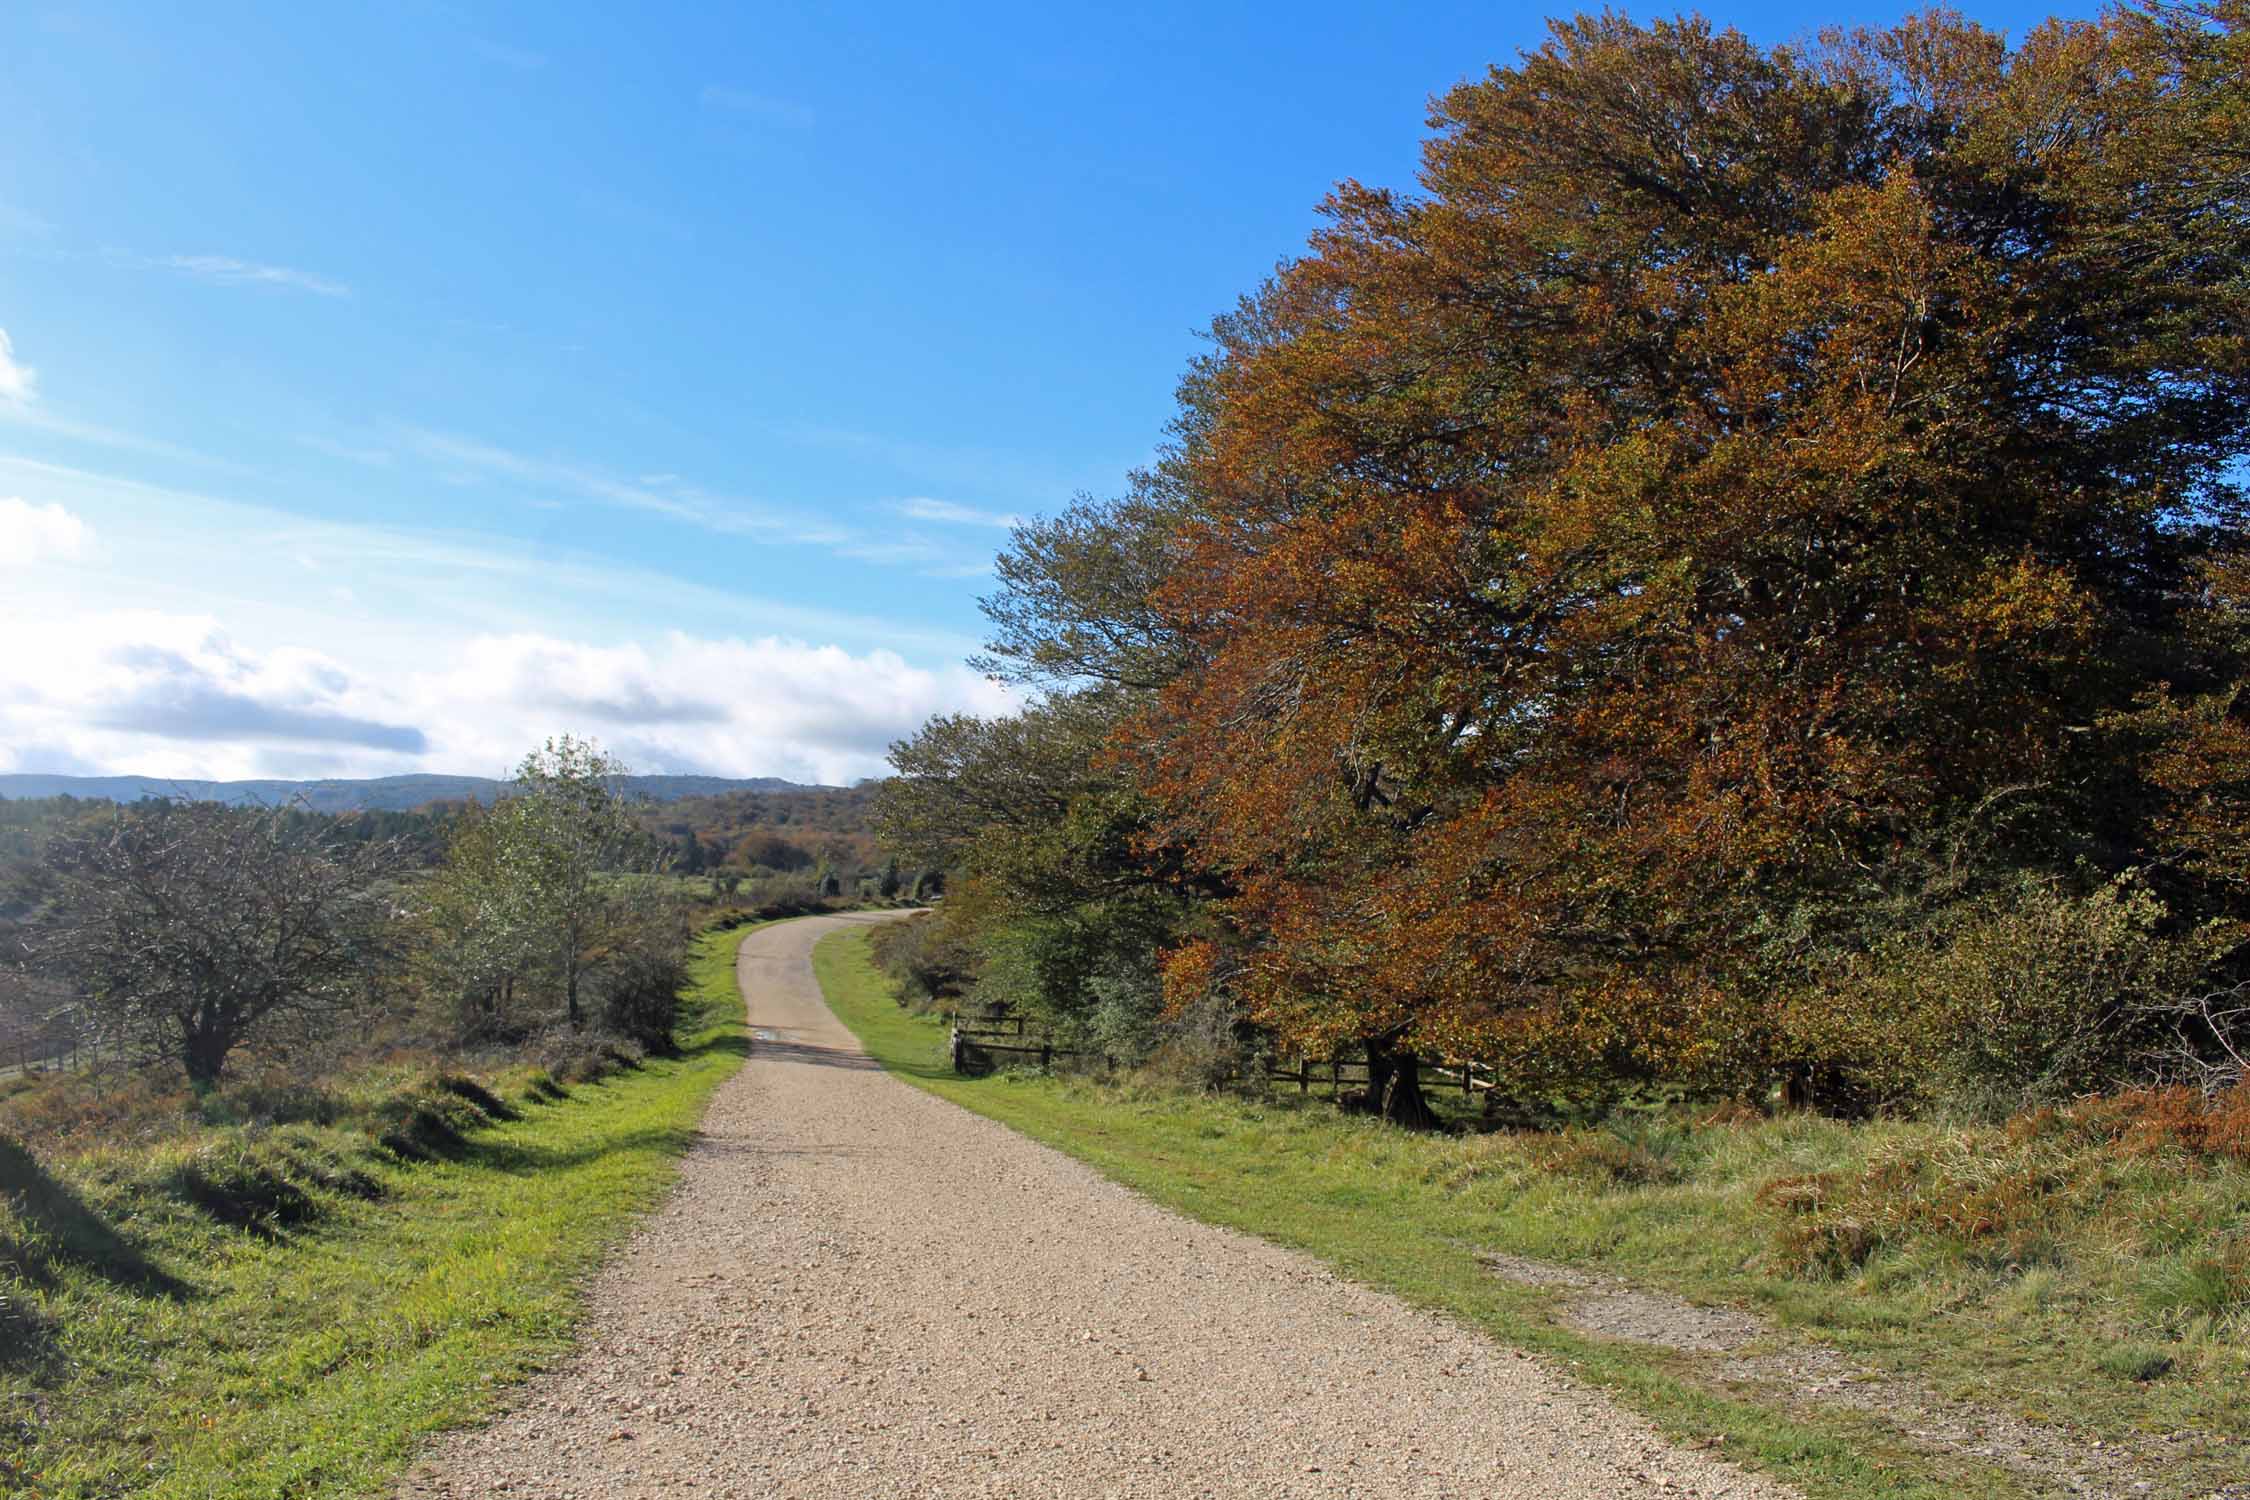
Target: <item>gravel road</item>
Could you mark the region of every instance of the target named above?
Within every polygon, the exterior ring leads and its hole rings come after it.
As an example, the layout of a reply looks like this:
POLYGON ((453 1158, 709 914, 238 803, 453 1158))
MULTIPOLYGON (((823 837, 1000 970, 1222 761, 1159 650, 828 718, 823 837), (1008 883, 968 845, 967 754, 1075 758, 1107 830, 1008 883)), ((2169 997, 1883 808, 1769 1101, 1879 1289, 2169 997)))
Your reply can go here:
POLYGON ((1335 1275, 1308 1257, 1183 1219, 1107 1182, 1077 1162, 881 1073, 822 1004, 808 961, 818 938, 876 917, 810 918, 761 930, 743 941, 739 971, 757 1038, 749 1064, 718 1093, 674 1197, 599 1275, 581 1353, 525 1390, 512 1415, 438 1443, 399 1493, 416 1496, 1069 1497, 1310 1496, 1766 1497, 1791 1492, 1661 1438, 1643 1421, 1519 1354, 1335 1275))

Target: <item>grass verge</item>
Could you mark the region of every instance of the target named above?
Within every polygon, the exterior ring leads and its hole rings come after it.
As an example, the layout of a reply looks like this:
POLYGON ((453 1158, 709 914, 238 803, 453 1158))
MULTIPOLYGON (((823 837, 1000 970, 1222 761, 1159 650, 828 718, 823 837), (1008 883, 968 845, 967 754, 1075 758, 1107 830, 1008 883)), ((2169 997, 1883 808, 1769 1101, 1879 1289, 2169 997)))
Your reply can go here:
POLYGON ((1195 1217, 1313 1253, 1346 1273, 1541 1354, 1653 1418, 1663 1430, 1784 1478, 1817 1498, 2000 1496, 2048 1493, 2055 1485, 1958 1451, 1932 1452, 1905 1436, 1896 1419, 1733 1376, 1718 1358, 1585 1336, 1557 1321, 1563 1293, 1496 1278, 1479 1258, 1498 1251, 1569 1264, 1704 1302, 1743 1305, 1773 1321, 1788 1339, 1830 1345, 1873 1371, 1906 1373, 1940 1398, 2069 1428, 2070 1440, 2162 1448, 2143 1470, 2152 1495, 2201 1496, 2250 1469, 2250 1413, 2238 1399, 2250 1369, 2216 1270, 2250 1213, 2250 1173, 2229 1165, 2170 1165, 2105 1155, 2099 1205, 1993 1256, 1931 1236, 1878 1240, 1836 1274, 1780 1274, 1777 1258, 1801 1229, 1800 1210, 1765 1190, 1778 1181, 1895 1184, 1904 1202, 1948 1190, 1947 1164, 1978 1155, 1967 1133, 1923 1125, 1853 1126, 1804 1116, 1617 1134, 1415 1136, 1288 1098, 1259 1101, 1015 1072, 970 1080, 950 1072, 943 1024, 901 1009, 858 934, 838 934, 817 947, 814 964, 830 1004, 873 1056, 901 1078, 1065 1151, 1146 1196, 1195 1217))
POLYGON ((400 1139, 380 1146, 362 1132, 308 1124, 214 1130, 140 1151, 96 1153, 51 1167, 0 1140, 0 1492, 73 1500, 130 1493, 167 1497, 309 1497, 377 1494, 408 1463, 425 1435, 484 1415, 505 1386, 556 1360, 569 1347, 587 1276, 636 1218, 664 1196, 711 1094, 741 1063, 748 1046, 733 970, 744 926, 697 940, 683 1052, 576 1085, 535 1074, 508 1100, 469 1080, 435 1080, 399 1119, 400 1139))

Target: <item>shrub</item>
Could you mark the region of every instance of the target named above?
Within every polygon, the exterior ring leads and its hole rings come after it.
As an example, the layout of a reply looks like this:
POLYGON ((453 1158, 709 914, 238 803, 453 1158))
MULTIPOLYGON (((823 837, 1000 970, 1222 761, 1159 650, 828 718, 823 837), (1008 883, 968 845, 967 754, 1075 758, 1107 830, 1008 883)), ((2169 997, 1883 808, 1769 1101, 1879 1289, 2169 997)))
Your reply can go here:
POLYGON ((1839 970, 1824 987, 1784 1007, 1786 1045, 1835 1078, 1835 1096, 1883 1110, 1939 1105, 1987 1119, 2134 1082, 2157 1039, 2160 1014, 2208 973, 2230 942, 2217 928, 2172 932, 2161 900, 2128 878, 2079 893, 2053 881, 2027 879, 2023 884, 1962 907, 1921 930, 1891 938, 1839 970))
POLYGON ((749 881, 741 887, 740 897, 761 917, 769 919, 816 913, 827 909, 827 893, 822 887, 821 881, 810 875, 773 875, 749 881))
POLYGON ((530 1057, 553 1081, 562 1084, 591 1083, 620 1070, 638 1066, 643 1054, 631 1043, 561 1030, 544 1034, 526 1047, 530 1057))
POLYGON ((868 936, 873 962, 893 979, 900 1002, 919 1012, 963 994, 975 978, 976 966, 974 951, 950 933, 937 916, 924 914, 876 927, 868 936))
POLYGON ((598 1013, 602 1029, 633 1041, 649 1051, 671 1052, 680 1008, 680 993, 690 978, 684 961, 674 952, 662 950, 629 952, 603 971, 597 982, 598 1013))

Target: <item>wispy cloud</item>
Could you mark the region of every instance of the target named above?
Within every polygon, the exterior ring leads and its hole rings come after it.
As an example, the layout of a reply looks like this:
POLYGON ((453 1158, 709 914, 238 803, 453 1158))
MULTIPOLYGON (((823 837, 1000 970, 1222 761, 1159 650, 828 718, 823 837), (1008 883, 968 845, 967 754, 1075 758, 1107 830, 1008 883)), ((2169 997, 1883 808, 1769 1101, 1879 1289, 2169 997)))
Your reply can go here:
POLYGON ((796 102, 740 88, 711 84, 702 89, 699 98, 704 108, 712 112, 759 120, 771 124, 799 130, 811 128, 817 121, 812 109, 796 102))
MULTIPOLYGON (((627 633, 646 617, 650 599, 663 599, 665 617, 706 633, 775 632, 959 659, 980 649, 976 636, 902 619, 895 613, 865 614, 697 583, 673 573, 637 568, 613 556, 526 545, 494 533, 419 526, 410 530, 316 520, 226 499, 215 494, 78 469, 0 450, 0 493, 51 497, 85 518, 113 559, 117 595, 145 599, 151 608, 194 614, 222 599, 298 630, 309 617, 275 571, 276 561, 294 561, 308 583, 349 582, 363 598, 383 600, 386 645, 406 664, 429 659, 431 632, 553 630, 627 633)), ((7 639, 11 605, 31 615, 85 604, 69 586, 40 597, 12 587, 0 590, 0 640, 7 639)), ((322 607, 312 612, 337 648, 361 641, 359 625, 322 607)))
POLYGON ((34 237, 44 237, 53 233, 55 226, 42 216, 5 200, 0 200, 0 231, 34 237))
POLYGON ((858 464, 879 462, 899 472, 898 489, 934 490, 973 494, 1030 509, 1055 505, 1080 492, 1105 493, 1153 456, 1145 454, 1075 466, 1059 465, 1043 453, 979 444, 919 440, 832 423, 779 420, 760 424, 772 438, 797 447, 853 453, 858 464))
POLYGON ((37 396, 36 373, 32 368, 19 362, 15 357, 12 341, 4 328, 0 328, 0 403, 16 407, 28 407, 37 396))
POLYGON ((352 287, 337 279, 308 271, 214 254, 179 254, 156 256, 112 248, 101 251, 101 260, 126 269, 170 271, 218 285, 279 288, 332 298, 352 297, 352 287))
POLYGON ((514 46, 479 36, 470 36, 467 41, 470 51, 483 59, 520 72, 531 72, 545 68, 550 60, 546 54, 533 50, 514 46))
POLYGON ((388 467, 394 462, 395 456, 390 450, 378 447, 354 445, 315 435, 299 435, 296 441, 303 446, 331 457, 367 466, 388 467))
POLYGON ((895 507, 899 513, 913 519, 940 523, 1010 529, 1020 524, 1022 518, 1015 514, 982 509, 930 497, 913 497, 900 502, 895 507))
POLYGON ((36 370, 18 360, 7 332, 0 328, 0 420, 67 439, 220 468, 239 467, 177 445, 65 417, 51 410, 41 397, 36 370))
MULTIPOLYGON (((822 548, 837 556, 885 566, 948 566, 949 550, 927 537, 893 531, 872 535, 825 517, 802 514, 704 490, 667 471, 626 479, 574 462, 525 454, 472 438, 421 428, 402 430, 403 445, 459 483, 493 478, 549 493, 532 497, 531 504, 551 503, 554 491, 603 504, 652 513, 719 533, 822 548)), ((1008 519, 953 506, 944 513, 924 518, 1004 526, 1008 519)), ((907 502, 943 507, 944 501, 907 502)))
POLYGON ((352 288, 335 279, 298 269, 246 261, 222 255, 174 255, 161 258, 159 266, 220 284, 273 286, 302 291, 325 297, 342 298, 352 296, 352 288))
POLYGON ((581 497, 658 514, 719 530, 743 533, 769 532, 784 529, 784 523, 737 508, 711 505, 695 493, 669 485, 661 488, 620 479, 581 465, 523 454, 479 440, 422 428, 408 428, 404 436, 419 455, 463 472, 570 492, 581 497))

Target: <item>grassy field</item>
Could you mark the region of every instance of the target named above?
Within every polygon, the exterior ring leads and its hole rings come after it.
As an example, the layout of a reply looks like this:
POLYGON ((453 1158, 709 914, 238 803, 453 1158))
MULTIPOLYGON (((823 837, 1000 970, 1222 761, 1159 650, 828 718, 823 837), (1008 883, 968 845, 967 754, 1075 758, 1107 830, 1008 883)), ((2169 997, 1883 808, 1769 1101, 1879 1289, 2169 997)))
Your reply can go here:
POLYGON ((1966 1446, 1976 1443, 1980 1408, 2036 1428, 2068 1453, 2131 1450, 2130 1472, 2152 1495, 2197 1496, 2250 1475, 2250 1367, 2240 1334, 2250 1322, 2250 1171, 2238 1164, 2096 1149, 2059 1124, 2048 1131, 1963 1130, 1792 1117, 1529 1135, 1414 1136, 1290 1097, 1257 1101, 1017 1073, 967 1080, 949 1071, 943 1025, 900 1009, 857 934, 822 942, 815 963, 831 1004, 877 1058, 905 1079, 1061 1149, 1174 1209, 1311 1252, 1353 1275, 1541 1353, 1650 1416, 1671 1433, 1785 1477, 1813 1496, 2018 1496, 2052 1491, 2051 1482, 1956 1451, 1929 1451, 1899 1430, 1929 1420, 1803 1399, 1791 1379, 1759 1380, 1721 1358, 1585 1336, 1558 1321, 1564 1294, 1496 1277, 1480 1258, 1498 1251, 1567 1264, 1703 1303, 1740 1305, 1774 1322, 1773 1348, 1825 1345, 1879 1376, 1913 1380, 1958 1416, 1966 1446), (1966 1202, 1984 1218, 1940 1222, 1948 1206, 1966 1202))
POLYGON ((386 1149, 361 1132, 309 1124, 214 1131, 138 1153, 94 1153, 51 1171, 0 1141, 0 1492, 48 1496, 306 1497, 377 1494, 407 1464, 423 1436, 490 1410, 499 1389, 558 1358, 569 1346, 586 1276, 640 1215, 666 1193, 711 1092, 740 1065, 748 1047, 732 970, 743 928, 700 938, 694 956, 696 1027, 682 1053, 575 1085, 521 1079, 503 1098, 464 1083, 451 1109, 403 1113, 386 1149))

